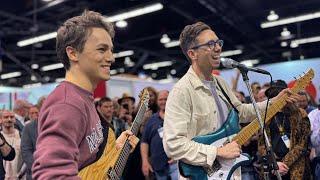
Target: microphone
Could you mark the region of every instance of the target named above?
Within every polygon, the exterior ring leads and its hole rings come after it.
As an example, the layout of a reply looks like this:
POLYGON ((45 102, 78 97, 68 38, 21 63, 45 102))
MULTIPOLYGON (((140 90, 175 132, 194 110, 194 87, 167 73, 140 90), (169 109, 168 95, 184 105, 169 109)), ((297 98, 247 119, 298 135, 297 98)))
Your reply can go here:
POLYGON ((261 69, 257 68, 248 67, 232 59, 228 58, 222 58, 220 59, 222 64, 225 68, 237 68, 241 71, 251 71, 263 74, 270 75, 272 75, 269 72, 261 69))

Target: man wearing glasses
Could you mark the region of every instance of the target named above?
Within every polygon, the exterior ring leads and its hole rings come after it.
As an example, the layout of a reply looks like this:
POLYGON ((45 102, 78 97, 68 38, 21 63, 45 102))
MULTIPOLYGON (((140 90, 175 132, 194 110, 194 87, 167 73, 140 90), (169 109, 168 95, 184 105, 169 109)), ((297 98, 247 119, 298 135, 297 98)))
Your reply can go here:
MULTIPOLYGON (((225 81, 219 76, 212 75, 212 71, 220 66, 220 55, 222 50, 223 42, 209 26, 201 22, 196 23, 186 26, 180 35, 180 45, 183 52, 191 64, 187 73, 179 80, 170 93, 167 101, 164 124, 164 130, 163 143, 166 154, 171 158, 175 160, 180 160, 188 164, 205 167, 212 166, 216 158, 229 159, 234 159, 240 156, 241 149, 239 145, 235 142, 228 143, 221 147, 216 147, 212 145, 207 145, 195 142, 191 140, 194 136, 204 135, 211 133, 219 129, 225 121, 229 111, 233 108, 238 110, 240 119, 249 121, 256 117, 252 104, 242 104, 236 97, 225 81)), ((257 104, 261 110, 265 110, 266 101, 257 104)), ((286 90, 270 101, 274 101, 285 93, 291 94, 289 90, 286 90)), ((286 101, 291 102, 296 101, 297 97, 291 95, 286 101)))

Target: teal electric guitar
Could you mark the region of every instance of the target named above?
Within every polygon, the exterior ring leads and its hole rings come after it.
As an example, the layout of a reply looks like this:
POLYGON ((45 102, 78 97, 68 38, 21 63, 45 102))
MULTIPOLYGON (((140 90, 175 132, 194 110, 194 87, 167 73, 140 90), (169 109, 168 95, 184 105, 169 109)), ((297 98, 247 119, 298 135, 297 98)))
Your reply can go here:
MULTIPOLYGON (((207 135, 197 136, 192 139, 193 141, 204 144, 220 147, 227 143, 232 141, 236 141, 240 145, 242 145, 250 139, 260 128, 259 123, 257 119, 254 120, 240 131, 239 124, 239 119, 238 114, 233 108, 228 115, 227 119, 220 129, 213 133, 207 135)), ((241 154, 240 157, 233 160, 221 161, 216 159, 211 167, 194 166, 183 162, 179 160, 179 169, 182 176, 190 178, 193 180, 221 180, 230 179, 234 171, 240 166, 250 163, 250 157, 245 154, 241 154)), ((265 120, 267 125, 270 121, 274 115, 282 109, 286 104, 287 95, 285 94, 275 102, 268 108, 267 115, 265 120)), ((296 93, 301 90, 302 90, 310 83, 314 76, 314 72, 311 68, 305 75, 296 80, 294 85, 291 89, 292 92, 296 93)), ((264 117, 264 114, 261 115, 264 117)))

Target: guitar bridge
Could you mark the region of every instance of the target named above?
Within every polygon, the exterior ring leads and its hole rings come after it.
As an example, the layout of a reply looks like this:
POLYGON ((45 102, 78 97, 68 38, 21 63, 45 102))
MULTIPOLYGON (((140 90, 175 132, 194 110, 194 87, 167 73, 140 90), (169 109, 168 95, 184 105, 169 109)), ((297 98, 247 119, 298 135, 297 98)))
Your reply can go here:
POLYGON ((218 163, 220 162, 216 160, 216 162, 215 160, 213 164, 210 168, 210 166, 208 167, 204 167, 204 169, 209 177, 210 177, 222 167, 220 163, 218 163))

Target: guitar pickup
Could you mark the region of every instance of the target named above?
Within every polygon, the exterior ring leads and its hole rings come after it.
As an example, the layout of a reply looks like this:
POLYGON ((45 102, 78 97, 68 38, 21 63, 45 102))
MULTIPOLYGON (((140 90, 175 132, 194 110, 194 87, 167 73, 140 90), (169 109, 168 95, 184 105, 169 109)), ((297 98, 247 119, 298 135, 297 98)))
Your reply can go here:
POLYGON ((211 166, 204 167, 204 169, 209 177, 210 177, 216 172, 221 169, 222 166, 221 165, 219 162, 220 161, 215 160, 217 161, 214 161, 213 165, 210 167, 211 166))

